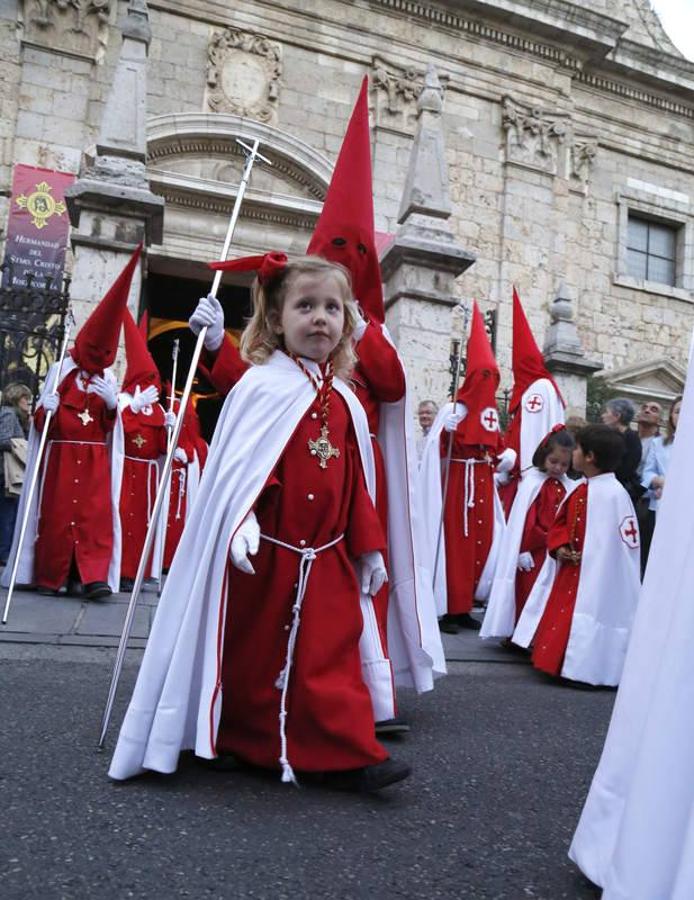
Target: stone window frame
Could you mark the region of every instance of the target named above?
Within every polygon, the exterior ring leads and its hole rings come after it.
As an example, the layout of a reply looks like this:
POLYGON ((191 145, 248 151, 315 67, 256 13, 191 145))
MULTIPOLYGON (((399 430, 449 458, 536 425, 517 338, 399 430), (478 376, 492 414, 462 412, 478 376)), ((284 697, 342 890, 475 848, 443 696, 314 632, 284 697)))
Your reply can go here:
POLYGON ((665 189, 657 191, 628 187, 617 192, 616 199, 618 214, 618 233, 616 269, 613 280, 615 285, 694 303, 694 208, 685 195, 665 189), (627 256, 628 232, 629 213, 677 229, 675 268, 675 286, 635 278, 628 274, 627 256))

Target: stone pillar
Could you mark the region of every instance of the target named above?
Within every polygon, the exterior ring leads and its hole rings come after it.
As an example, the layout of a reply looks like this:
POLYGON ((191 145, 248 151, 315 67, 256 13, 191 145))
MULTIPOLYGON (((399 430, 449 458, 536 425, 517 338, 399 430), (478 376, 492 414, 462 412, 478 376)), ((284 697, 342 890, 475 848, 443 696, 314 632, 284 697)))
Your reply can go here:
POLYGON ((443 91, 435 67, 429 65, 417 104, 418 120, 398 221, 401 227, 381 259, 382 275, 384 280, 387 323, 406 365, 415 400, 432 399, 440 403, 446 398, 450 381, 448 369, 452 321, 450 316, 442 315, 442 306, 453 310, 459 302, 454 286, 455 278, 473 264, 475 256, 458 244, 447 221, 451 213, 442 119, 443 91))
MULTIPOLYGON (((73 231, 72 238, 74 261, 71 290, 78 326, 83 322, 126 263, 136 244, 142 240, 146 245, 162 242, 164 200, 151 192, 146 171, 146 73, 148 48, 151 38, 146 0, 131 0, 121 28, 123 42, 112 85, 106 102, 95 155, 84 155, 78 180, 65 193, 73 231)), ((141 273, 135 272, 128 305, 136 313, 140 295, 141 273)))
POLYGON ((551 307, 551 323, 546 335, 543 351, 547 368, 555 377, 567 404, 566 415, 585 417, 586 413, 587 379, 602 368, 601 364, 586 359, 573 317, 572 300, 568 290, 562 281, 551 307))

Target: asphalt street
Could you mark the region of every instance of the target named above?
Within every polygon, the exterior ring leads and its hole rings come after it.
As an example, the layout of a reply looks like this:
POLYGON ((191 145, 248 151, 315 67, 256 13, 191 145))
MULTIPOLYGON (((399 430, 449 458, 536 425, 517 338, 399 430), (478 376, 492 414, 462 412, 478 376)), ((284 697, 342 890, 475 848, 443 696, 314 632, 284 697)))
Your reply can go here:
MULTIPOLYGON (((4 898, 273 898, 480 898, 596 899, 598 891, 577 872, 565 854, 601 748, 614 697, 612 691, 579 689, 554 683, 534 671, 520 658, 499 656, 506 661, 451 663, 452 673, 423 698, 402 692, 400 705, 412 724, 412 734, 390 745, 393 755, 412 763, 412 779, 375 796, 345 794, 315 786, 296 787, 281 784, 277 775, 246 772, 221 774, 204 770, 187 756, 174 776, 148 775, 124 784, 112 784, 106 775, 110 753, 94 749, 113 656, 113 649, 7 643, 0 646, 0 816, 3 822, 0 850, 0 895, 4 898)), ((135 678, 136 665, 126 666, 114 720, 118 725, 135 678)), ((108 741, 111 750, 117 730, 113 727, 108 741)))

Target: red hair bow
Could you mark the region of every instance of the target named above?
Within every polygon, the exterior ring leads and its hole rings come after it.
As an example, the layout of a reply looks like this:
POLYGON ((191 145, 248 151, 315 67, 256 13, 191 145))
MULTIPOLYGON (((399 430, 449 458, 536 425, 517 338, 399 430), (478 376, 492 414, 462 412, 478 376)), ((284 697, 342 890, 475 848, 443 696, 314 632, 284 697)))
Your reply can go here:
POLYGON ((548 443, 551 437, 559 432, 566 430, 566 426, 563 424, 557 424, 549 431, 543 439, 541 443, 542 446, 546 446, 548 443))
POLYGON ((288 262, 288 256, 282 252, 272 251, 262 255, 252 256, 231 260, 213 262, 209 264, 211 269, 226 271, 256 271, 259 283, 264 286, 268 284, 284 270, 288 262))

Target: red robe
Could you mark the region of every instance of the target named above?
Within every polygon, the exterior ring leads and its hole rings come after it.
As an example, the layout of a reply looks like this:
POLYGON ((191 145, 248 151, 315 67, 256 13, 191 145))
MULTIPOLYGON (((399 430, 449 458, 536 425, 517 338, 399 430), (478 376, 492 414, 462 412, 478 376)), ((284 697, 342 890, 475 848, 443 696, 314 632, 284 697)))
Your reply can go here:
POLYGON ((152 414, 148 416, 141 412, 136 414, 127 406, 123 411, 122 416, 124 432, 124 460, 120 502, 122 542, 121 577, 135 579, 146 536, 149 520, 156 496, 158 483, 158 469, 155 462, 166 452, 166 433, 163 410, 159 404, 154 404, 152 414))
POLYGON ((550 477, 545 480, 527 513, 519 551, 532 553, 534 568, 529 571, 517 570, 515 593, 516 604, 516 623, 519 618, 545 559, 547 548, 548 533, 555 520, 558 509, 566 493, 564 485, 556 478, 550 477))
MULTIPOLYGON (((111 490, 110 455, 105 441, 116 423, 116 411, 109 409, 98 395, 80 390, 75 383, 79 371, 73 370, 62 381, 58 389, 60 403, 50 422, 46 461, 43 470, 37 538, 35 548, 34 580, 36 584, 57 590, 67 581, 74 558, 80 581, 85 584, 108 581, 108 572, 113 550, 113 528, 111 490), (87 408, 92 420, 84 423, 78 416, 87 408)), ((39 406, 34 417, 35 428, 41 433, 45 423, 45 410, 39 406)))
MULTIPOLYGON (((356 348, 358 361, 352 376, 352 386, 366 412, 371 436, 376 470, 376 507, 387 542, 388 532, 388 499, 386 473, 383 455, 377 439, 380 422, 380 403, 395 403, 404 397, 406 387, 405 374, 395 349, 384 335, 380 326, 369 323, 356 348)), ((374 598, 374 607, 384 649, 387 653, 387 620, 389 589, 387 583, 374 598)))
POLYGON ((226 333, 219 349, 215 354, 208 351, 204 354, 205 365, 203 366, 206 375, 210 382, 222 396, 226 396, 248 368, 248 364, 241 358, 239 350, 226 333))
MULTIPOLYGON (((453 444, 449 480, 444 513, 444 530, 446 557, 447 601, 447 614, 452 615, 469 613, 473 607, 474 595, 492 546, 494 527, 494 459, 484 446, 463 444, 461 436, 456 432, 453 436, 453 444), (474 507, 468 507, 468 534, 465 536, 464 519, 466 464, 457 460, 474 459, 481 461, 472 466, 472 476, 474 480, 474 507)), ((449 432, 443 430, 440 437, 440 455, 445 458, 448 450, 449 432)))
MULTIPOLYGON (((534 667, 553 675, 560 675, 569 638, 580 577, 581 565, 560 562, 546 606, 534 637, 532 659, 534 667)), ((582 551, 585 538, 587 507, 587 484, 578 485, 559 512, 547 538, 547 549, 553 556, 561 546, 570 545, 573 550, 582 551)))
POLYGON ((178 447, 184 450, 188 459, 188 463, 182 463, 174 458, 172 466, 170 500, 169 506, 163 568, 167 571, 170 567, 184 528, 188 506, 189 488, 189 467, 193 460, 196 451, 201 473, 207 457, 207 445, 203 439, 192 431, 185 419, 179 436, 178 447))
MULTIPOLYGON (((319 421, 316 403, 303 417, 254 507, 262 532, 293 546, 321 547, 344 533, 344 540, 317 555, 306 589, 288 692, 287 755, 295 769, 307 771, 345 770, 378 763, 389 756, 376 740, 370 695, 362 679, 359 643, 362 627, 358 585, 351 560, 369 551, 385 550, 381 526, 365 485, 358 448, 345 403, 335 390, 330 397, 329 435, 332 445, 340 449, 340 458, 330 460, 324 470, 309 453, 307 442, 318 435, 319 421)), ((247 575, 230 566, 222 671, 223 703, 216 748, 218 753, 232 752, 251 763, 277 769, 280 752, 279 717, 281 692, 275 683, 284 665, 300 560, 299 554, 262 540, 258 554, 251 559, 256 575, 247 575)))

